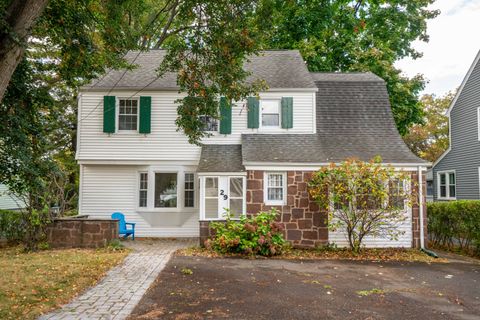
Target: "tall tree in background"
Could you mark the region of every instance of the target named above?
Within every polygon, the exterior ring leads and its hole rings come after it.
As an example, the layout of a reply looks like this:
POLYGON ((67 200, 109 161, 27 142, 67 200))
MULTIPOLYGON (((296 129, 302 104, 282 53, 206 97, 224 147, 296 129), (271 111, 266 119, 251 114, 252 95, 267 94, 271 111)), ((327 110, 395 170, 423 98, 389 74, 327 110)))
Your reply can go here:
POLYGON ((417 58, 422 55, 410 46, 414 40, 428 41, 426 30, 427 20, 436 17, 440 12, 425 9, 435 0, 386 0, 382 1, 372 0, 276 0, 276 13, 273 18, 275 32, 269 40, 268 47, 282 49, 299 49, 311 71, 331 72, 336 71, 371 71, 386 81, 395 120, 399 131, 403 136, 411 125, 422 121, 422 111, 418 95, 424 87, 424 81, 421 75, 410 78, 401 75, 401 71, 394 67, 394 62, 406 57, 417 58))
POLYGON ((404 136, 404 140, 413 152, 420 157, 434 163, 449 146, 449 134, 448 119, 445 114, 449 107, 455 95, 455 92, 451 92, 441 97, 437 97, 434 95, 424 95, 420 101, 424 115, 424 124, 416 124, 410 129, 409 133, 404 136))

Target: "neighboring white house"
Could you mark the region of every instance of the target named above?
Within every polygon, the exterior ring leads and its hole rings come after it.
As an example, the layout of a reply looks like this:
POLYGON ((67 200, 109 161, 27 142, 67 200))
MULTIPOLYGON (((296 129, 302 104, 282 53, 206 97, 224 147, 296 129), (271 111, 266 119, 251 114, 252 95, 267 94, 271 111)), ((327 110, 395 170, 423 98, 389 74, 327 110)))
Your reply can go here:
MULTIPOLYGON (((176 83, 176 74, 169 73, 157 79, 156 70, 166 51, 154 50, 146 53, 130 52, 126 57, 139 66, 131 71, 114 71, 82 88, 79 95, 77 160, 80 166, 80 189, 79 214, 105 218, 115 211, 123 212, 128 222, 136 222, 137 234, 141 237, 180 237, 205 236, 209 221, 222 219, 226 207, 236 215, 258 212, 275 206, 280 209, 287 239, 297 245, 312 246, 334 240, 341 245, 344 241, 341 234, 328 234, 322 214, 308 196, 306 184, 312 172, 332 161, 337 162, 353 157, 367 160, 376 155, 381 155, 385 162, 414 174, 426 164, 410 152, 401 139, 394 124, 385 84, 381 78, 369 73, 349 74, 309 73, 299 51, 266 51, 249 59, 244 68, 252 73, 249 80, 264 79, 268 85, 268 90, 246 100, 231 103, 219 98, 221 121, 204 117, 205 127, 213 135, 202 142, 202 147, 189 144, 183 133, 177 130, 175 123, 177 113, 175 101, 182 96, 176 83)), ((406 232, 397 242, 384 239, 370 239, 366 242, 372 246, 418 246, 419 232, 418 218, 419 208, 404 208, 408 220, 402 227, 406 232)))
POLYGON ((19 210, 25 208, 25 203, 20 199, 16 196, 11 193, 6 185, 2 184, 0 184, 0 209, 5 210, 19 210))

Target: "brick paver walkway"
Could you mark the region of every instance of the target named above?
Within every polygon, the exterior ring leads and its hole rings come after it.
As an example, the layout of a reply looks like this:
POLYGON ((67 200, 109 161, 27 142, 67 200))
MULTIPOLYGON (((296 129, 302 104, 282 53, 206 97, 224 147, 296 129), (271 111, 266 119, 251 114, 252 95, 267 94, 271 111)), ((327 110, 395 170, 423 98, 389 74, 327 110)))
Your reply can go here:
POLYGON ((40 317, 40 320, 53 319, 103 319, 112 320, 125 319, 129 315, 151 284, 156 278, 168 261, 173 252, 178 249, 196 244, 193 240, 143 240, 141 241, 129 241, 124 243, 135 251, 128 255, 123 263, 109 271, 104 279, 99 282, 96 286, 89 289, 82 295, 76 298, 71 302, 58 310, 40 317))

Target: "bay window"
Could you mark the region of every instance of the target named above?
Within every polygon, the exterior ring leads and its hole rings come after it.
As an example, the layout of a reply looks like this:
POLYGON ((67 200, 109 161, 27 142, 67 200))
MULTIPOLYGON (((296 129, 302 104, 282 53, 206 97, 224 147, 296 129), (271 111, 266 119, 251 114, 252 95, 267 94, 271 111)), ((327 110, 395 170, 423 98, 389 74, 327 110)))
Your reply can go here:
POLYGON ((173 208, 177 207, 177 173, 163 173, 155 172, 155 202, 154 206, 157 208, 173 208))
POLYGON ((143 207, 141 208, 147 207, 147 203, 148 185, 148 173, 146 172, 142 172, 141 174, 140 172, 139 191, 139 207, 143 207))

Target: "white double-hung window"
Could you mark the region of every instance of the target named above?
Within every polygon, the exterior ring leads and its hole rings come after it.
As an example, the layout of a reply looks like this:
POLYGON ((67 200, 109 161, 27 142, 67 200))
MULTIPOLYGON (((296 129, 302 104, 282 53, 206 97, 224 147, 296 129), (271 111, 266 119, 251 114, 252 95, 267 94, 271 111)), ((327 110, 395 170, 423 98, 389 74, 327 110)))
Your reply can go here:
POLYGON ((264 199, 265 204, 270 205, 284 205, 286 202, 286 185, 287 183, 286 178, 286 174, 283 172, 266 172, 264 176, 264 199))
POLYGON ((138 128, 138 115, 139 107, 138 98, 119 98, 118 103, 119 106, 118 111, 118 131, 136 131, 138 128))
POLYGON ((139 178, 139 207, 143 208, 147 207, 148 203, 147 204, 148 194, 148 172, 141 172, 139 178))
POLYGON ((260 100, 261 114, 261 123, 263 128, 279 128, 281 123, 280 114, 280 100, 264 100, 260 100))
POLYGON ((455 171, 441 171, 437 173, 438 189, 438 199, 448 200, 452 200, 456 199, 456 176, 455 171))

